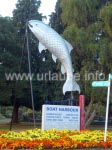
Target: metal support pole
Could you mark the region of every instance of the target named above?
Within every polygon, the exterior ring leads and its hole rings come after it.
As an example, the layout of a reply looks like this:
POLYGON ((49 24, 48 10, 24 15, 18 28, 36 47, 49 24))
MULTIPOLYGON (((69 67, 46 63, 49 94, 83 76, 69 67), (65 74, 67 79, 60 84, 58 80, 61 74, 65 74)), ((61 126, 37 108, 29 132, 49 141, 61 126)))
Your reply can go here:
POLYGON ((74 99, 73 95, 73 91, 71 91, 70 102, 70 106, 73 106, 73 97, 74 99))
POLYGON ((84 130, 85 128, 85 116, 84 112, 85 106, 85 96, 84 95, 80 95, 79 97, 79 101, 80 111, 80 130, 84 130))
POLYGON ((35 115, 34 102, 33 92, 32 79, 31 67, 30 56, 29 44, 28 40, 28 36, 27 25, 26 26, 26 34, 27 44, 28 58, 29 68, 30 80, 31 94, 32 104, 33 114, 34 126, 35 128, 35 121, 36 123, 35 119, 35 115))
POLYGON ((106 110, 106 114, 105 127, 104 138, 104 142, 106 142, 107 136, 107 132, 108 118, 109 109, 109 105, 110 91, 110 83, 111 79, 110 78, 110 73, 109 76, 108 83, 109 81, 108 85, 109 83, 108 87, 107 96, 107 103, 106 110))

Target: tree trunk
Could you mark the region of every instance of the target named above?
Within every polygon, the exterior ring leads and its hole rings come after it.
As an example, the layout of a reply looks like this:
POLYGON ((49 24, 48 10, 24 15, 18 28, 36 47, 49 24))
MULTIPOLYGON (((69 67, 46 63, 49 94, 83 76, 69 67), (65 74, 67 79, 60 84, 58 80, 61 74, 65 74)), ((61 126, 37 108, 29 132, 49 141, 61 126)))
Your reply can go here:
POLYGON ((85 123, 85 128, 86 128, 90 125, 94 118, 96 114, 98 107, 99 103, 100 105, 100 100, 96 105, 95 109, 93 111, 88 119, 85 123))
POLYGON ((16 101, 14 105, 12 117, 12 121, 13 123, 17 123, 18 121, 18 114, 19 108, 20 106, 18 102, 16 101))
POLYGON ((91 100, 89 104, 87 112, 85 114, 85 122, 86 122, 90 114, 91 109, 93 104, 93 98, 91 98, 91 100))
POLYGON ((90 125, 94 118, 96 114, 96 109, 94 109, 94 110, 89 118, 86 122, 85 124, 85 128, 86 128, 90 125))

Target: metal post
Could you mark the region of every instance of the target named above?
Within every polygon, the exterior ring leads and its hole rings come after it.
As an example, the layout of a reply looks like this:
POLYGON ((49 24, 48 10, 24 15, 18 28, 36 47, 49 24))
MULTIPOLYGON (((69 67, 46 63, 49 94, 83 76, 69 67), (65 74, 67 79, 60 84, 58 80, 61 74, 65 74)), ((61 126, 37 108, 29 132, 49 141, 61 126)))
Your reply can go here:
POLYGON ((107 135, 107 131, 108 119, 109 108, 109 104, 110 92, 110 83, 111 79, 110 78, 110 73, 109 76, 108 83, 109 81, 108 85, 107 98, 107 103, 106 110, 106 114, 105 127, 104 138, 104 142, 106 142, 107 135))
POLYGON ((79 97, 79 101, 80 111, 80 130, 84 130, 85 128, 85 117, 84 113, 85 101, 85 96, 84 95, 80 95, 79 97))
POLYGON ((31 68, 30 55, 29 44, 28 40, 28 36, 27 25, 26 26, 26 34, 27 44, 28 58, 29 67, 30 81, 31 93, 32 105, 33 113, 34 127, 35 127, 36 122, 35 118, 35 114, 34 101, 33 92, 32 79, 32 74, 31 76, 32 72, 31 74, 31 68))
POLYGON ((70 106, 73 106, 73 91, 71 91, 70 103, 70 106))

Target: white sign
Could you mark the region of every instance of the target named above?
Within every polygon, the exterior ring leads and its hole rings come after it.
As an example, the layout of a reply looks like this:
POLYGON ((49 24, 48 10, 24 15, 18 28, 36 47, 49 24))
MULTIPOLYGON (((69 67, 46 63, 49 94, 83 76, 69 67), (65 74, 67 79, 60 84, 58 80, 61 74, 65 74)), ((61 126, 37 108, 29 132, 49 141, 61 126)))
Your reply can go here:
POLYGON ((108 81, 93 81, 92 84, 93 87, 108 87, 109 83, 108 81))
POLYGON ((110 78, 112 81, 112 74, 110 74, 110 78))
POLYGON ((80 130, 80 107, 78 106, 73 106, 51 105, 43 105, 42 108, 42 130, 45 130, 55 128, 60 130, 62 129, 79 130, 80 130))

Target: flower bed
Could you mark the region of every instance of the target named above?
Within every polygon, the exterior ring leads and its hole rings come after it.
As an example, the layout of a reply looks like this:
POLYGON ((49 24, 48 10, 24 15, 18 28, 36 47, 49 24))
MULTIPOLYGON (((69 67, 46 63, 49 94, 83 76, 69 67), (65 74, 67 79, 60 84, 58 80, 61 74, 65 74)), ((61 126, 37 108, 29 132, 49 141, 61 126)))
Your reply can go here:
POLYGON ((6 133, 0 132, 0 148, 3 149, 25 149, 47 149, 61 149, 87 148, 99 148, 97 147, 104 148, 112 148, 112 131, 108 131, 107 136, 107 140, 108 141, 104 142, 104 131, 99 130, 89 131, 90 130, 79 131, 73 130, 75 131, 67 130, 62 130, 60 131, 55 129, 43 131, 39 129, 35 129, 31 130, 28 130, 20 132, 18 132, 10 131, 6 133))

